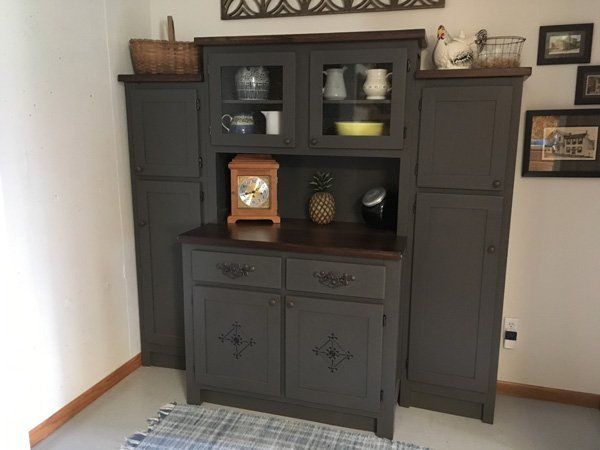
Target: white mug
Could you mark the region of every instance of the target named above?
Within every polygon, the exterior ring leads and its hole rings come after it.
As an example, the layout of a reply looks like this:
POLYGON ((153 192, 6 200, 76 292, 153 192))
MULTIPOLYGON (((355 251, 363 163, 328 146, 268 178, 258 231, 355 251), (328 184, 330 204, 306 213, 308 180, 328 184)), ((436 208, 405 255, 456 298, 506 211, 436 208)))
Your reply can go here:
POLYGON ((281 127, 281 111, 260 111, 265 116, 266 120, 266 134, 271 135, 279 135, 281 127))

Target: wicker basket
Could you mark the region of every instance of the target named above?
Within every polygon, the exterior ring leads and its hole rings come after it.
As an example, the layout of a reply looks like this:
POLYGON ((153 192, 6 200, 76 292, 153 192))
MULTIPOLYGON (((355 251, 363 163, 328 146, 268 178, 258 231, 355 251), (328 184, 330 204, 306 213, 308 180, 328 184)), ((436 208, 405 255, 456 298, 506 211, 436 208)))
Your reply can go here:
POLYGON ((175 36, 173 18, 169 15, 167 19, 168 25, 168 32, 169 40, 130 39, 130 50, 134 72, 137 74, 195 74, 199 72, 198 59, 198 47, 192 42, 175 42, 175 36))
POLYGON ((502 68, 519 67, 522 48, 526 39, 518 36, 498 36, 496 37, 487 37, 482 48, 474 62, 473 66, 476 68, 502 68))

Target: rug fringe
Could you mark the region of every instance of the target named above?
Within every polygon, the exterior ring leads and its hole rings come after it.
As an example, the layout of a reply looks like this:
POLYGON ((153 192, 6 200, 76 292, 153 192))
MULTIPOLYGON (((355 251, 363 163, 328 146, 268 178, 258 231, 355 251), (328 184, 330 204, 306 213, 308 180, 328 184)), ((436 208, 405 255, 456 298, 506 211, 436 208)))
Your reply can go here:
POLYGON ((178 403, 173 401, 160 407, 157 413, 157 416, 147 419, 148 427, 145 431, 139 431, 128 437, 125 442, 121 445, 120 450, 135 450, 155 427, 166 417, 171 413, 178 403))

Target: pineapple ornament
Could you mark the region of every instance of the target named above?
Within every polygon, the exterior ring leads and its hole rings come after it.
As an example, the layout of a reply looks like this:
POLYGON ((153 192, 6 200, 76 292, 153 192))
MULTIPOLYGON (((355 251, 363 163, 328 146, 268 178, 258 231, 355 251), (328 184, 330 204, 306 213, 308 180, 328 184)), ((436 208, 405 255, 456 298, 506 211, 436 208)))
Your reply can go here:
POLYGON ((332 193, 328 191, 332 186, 334 179, 328 172, 317 172, 313 177, 313 179, 310 184, 315 192, 312 195, 309 202, 309 214, 312 221, 320 225, 324 225, 328 224, 333 220, 335 213, 335 200, 332 193))

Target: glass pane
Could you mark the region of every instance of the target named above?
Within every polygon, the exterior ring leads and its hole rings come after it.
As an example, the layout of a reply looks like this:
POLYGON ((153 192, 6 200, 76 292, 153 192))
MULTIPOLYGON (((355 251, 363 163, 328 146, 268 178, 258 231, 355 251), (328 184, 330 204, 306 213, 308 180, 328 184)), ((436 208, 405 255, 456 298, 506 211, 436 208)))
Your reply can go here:
POLYGON ((392 63, 370 64, 357 64, 329 65, 323 65, 323 110, 322 131, 323 135, 376 136, 390 136, 391 108, 391 95, 392 63))
POLYGON ((276 135, 281 134, 282 125, 283 97, 283 66, 227 66, 221 68, 221 96, 222 106, 221 131, 225 134, 265 134, 276 135))

